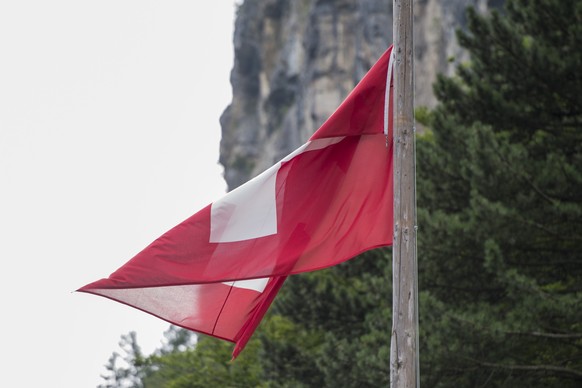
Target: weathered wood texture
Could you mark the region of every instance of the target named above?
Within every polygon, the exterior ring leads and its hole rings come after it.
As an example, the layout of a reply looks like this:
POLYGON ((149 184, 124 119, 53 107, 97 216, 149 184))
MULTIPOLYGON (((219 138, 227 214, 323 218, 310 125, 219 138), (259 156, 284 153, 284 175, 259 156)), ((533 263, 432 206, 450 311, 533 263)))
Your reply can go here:
POLYGON ((418 281, 416 239, 416 216, 414 118, 413 6, 413 0, 393 0, 393 27, 395 60, 394 66, 394 220, 393 261, 393 321, 391 345, 390 378, 392 388, 415 388, 419 386, 418 327, 418 298, 417 285, 418 281))

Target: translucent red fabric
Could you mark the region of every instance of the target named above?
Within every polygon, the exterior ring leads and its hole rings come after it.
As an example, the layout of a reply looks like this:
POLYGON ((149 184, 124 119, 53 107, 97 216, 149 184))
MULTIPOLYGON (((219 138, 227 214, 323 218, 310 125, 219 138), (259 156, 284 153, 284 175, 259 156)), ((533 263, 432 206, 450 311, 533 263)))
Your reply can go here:
POLYGON ((239 354, 259 323, 287 276, 328 267, 349 259, 364 251, 392 244, 392 145, 384 134, 384 121, 387 72, 391 49, 388 49, 336 111, 303 146, 262 174, 209 205, 167 232, 108 277, 82 287, 79 291, 103 296, 139 309, 179 326, 237 343, 233 357, 239 354))

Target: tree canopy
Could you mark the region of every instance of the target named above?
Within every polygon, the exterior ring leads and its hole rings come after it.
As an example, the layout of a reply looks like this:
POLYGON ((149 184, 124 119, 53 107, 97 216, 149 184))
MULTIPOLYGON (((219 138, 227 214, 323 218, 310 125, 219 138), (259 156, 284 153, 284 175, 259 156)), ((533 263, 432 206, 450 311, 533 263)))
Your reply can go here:
POLYGON ((469 9, 469 31, 459 33, 459 41, 470 53, 471 61, 459 68, 455 78, 440 77, 434 88, 440 104, 428 117, 429 131, 419 143, 418 160, 419 222, 422 228, 419 237, 421 287, 426 298, 421 307, 421 336, 426 340, 422 357, 423 374, 429 386, 475 386, 482 385, 519 387, 552 386, 578 386, 582 377, 582 303, 582 254, 582 100, 579 93, 581 86, 582 2, 570 0, 513 0, 506 3, 505 12, 482 16, 469 9))

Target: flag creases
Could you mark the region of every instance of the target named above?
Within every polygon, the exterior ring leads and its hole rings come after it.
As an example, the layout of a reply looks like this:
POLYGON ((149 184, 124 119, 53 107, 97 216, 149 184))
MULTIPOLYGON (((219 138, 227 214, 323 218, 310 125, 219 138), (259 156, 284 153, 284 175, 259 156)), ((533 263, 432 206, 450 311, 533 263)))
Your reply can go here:
POLYGON ((263 173, 209 205, 162 235, 107 278, 88 284, 78 290, 109 298, 139 309, 182 327, 237 343, 233 356, 239 355, 288 275, 330 267, 342 262, 364 251, 392 244, 392 147, 384 134, 384 118, 387 70, 390 48, 358 84, 336 111, 304 145, 263 173))

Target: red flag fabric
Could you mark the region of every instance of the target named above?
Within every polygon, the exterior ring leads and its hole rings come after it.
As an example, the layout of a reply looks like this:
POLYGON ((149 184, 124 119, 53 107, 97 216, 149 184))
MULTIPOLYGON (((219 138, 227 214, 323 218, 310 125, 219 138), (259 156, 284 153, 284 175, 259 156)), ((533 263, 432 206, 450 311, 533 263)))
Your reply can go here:
POLYGON ((239 354, 261 320, 288 275, 330 267, 370 249, 392 244, 392 159, 391 122, 386 115, 391 112, 390 91, 386 89, 391 48, 389 48, 332 115, 305 144, 268 170, 204 208, 160 237, 108 277, 82 287, 78 291, 100 295, 142 310, 178 326, 236 343, 233 358, 239 354))

